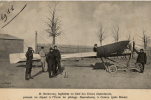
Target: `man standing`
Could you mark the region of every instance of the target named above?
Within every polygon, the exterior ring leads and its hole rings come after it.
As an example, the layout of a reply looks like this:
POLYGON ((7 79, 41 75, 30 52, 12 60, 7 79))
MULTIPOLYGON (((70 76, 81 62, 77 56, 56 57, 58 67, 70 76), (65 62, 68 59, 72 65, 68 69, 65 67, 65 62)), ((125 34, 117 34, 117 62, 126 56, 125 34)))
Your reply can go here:
POLYGON ((28 51, 26 53, 26 60, 27 58, 26 65, 26 69, 25 76, 25 80, 34 79, 31 77, 32 63, 33 55, 33 51, 32 47, 28 47, 28 51))
POLYGON ((135 62, 143 64, 142 65, 142 67, 140 73, 143 73, 144 71, 144 67, 147 61, 147 57, 146 54, 143 49, 142 50, 141 48, 139 53, 134 47, 134 51, 138 54, 137 61, 135 62))
POLYGON ((41 58, 42 68, 42 72, 46 71, 45 70, 46 55, 44 49, 44 47, 41 47, 41 49, 39 53, 39 54, 41 58))
POLYGON ((46 57, 47 65, 48 63, 48 68, 49 78, 53 77, 55 75, 54 71, 55 73, 54 69, 55 71, 55 57, 53 53, 53 48, 50 48, 50 50, 46 57))
POLYGON ((99 57, 100 54, 99 53, 97 49, 98 49, 98 48, 97 44, 94 44, 93 51, 96 52, 96 58, 95 56, 96 60, 98 56, 99 57))
POLYGON ((54 48, 55 62, 55 72, 57 75, 57 72, 61 73, 61 56, 60 52, 55 44, 54 48))
POLYGON ((96 43, 95 45, 94 43, 93 51, 96 52, 97 52, 97 48, 98 48, 96 43))

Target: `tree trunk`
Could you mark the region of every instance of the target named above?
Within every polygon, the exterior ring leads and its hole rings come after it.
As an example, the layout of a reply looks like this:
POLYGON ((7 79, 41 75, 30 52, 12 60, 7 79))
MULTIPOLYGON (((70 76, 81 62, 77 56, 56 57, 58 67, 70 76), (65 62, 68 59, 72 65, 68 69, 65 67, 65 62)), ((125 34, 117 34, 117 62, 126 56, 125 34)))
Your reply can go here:
POLYGON ((100 40, 100 44, 102 47, 102 40, 100 40))
POLYGON ((55 36, 53 36, 53 40, 52 43, 54 47, 55 44, 55 36))
POLYGON ((35 37, 35 53, 37 53, 38 48, 37 45, 38 47, 37 42, 37 37, 38 35, 36 30, 35 37))

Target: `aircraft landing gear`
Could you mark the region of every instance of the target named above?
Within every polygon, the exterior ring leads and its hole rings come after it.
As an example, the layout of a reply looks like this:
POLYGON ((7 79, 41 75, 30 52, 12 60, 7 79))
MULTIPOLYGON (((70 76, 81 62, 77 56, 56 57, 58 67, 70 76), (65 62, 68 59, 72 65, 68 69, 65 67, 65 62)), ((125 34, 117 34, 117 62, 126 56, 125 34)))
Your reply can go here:
POLYGON ((138 72, 142 72, 140 71, 144 68, 143 67, 141 63, 136 63, 135 66, 138 72))
POLYGON ((111 73, 117 72, 117 67, 114 65, 112 65, 108 67, 108 71, 111 73))

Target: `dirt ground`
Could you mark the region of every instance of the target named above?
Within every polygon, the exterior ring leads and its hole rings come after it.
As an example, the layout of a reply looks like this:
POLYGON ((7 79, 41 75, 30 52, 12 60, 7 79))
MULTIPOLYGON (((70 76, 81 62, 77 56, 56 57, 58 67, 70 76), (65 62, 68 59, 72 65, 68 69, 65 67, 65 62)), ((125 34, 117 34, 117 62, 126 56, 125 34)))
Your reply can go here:
MULTIPOLYGON (((54 88, 61 89, 59 88, 85 89, 134 89, 151 89, 151 64, 149 61, 145 67, 145 69, 144 73, 140 73, 131 71, 126 72, 124 71, 118 71, 115 73, 109 73, 102 69, 95 69, 90 65, 99 61, 101 61, 95 58, 83 58, 85 59, 75 60, 71 60, 62 61, 62 66, 63 64, 64 69, 63 73, 53 78, 48 78, 48 72, 41 72, 41 67, 34 67, 32 71, 32 76, 35 78, 28 81, 25 80, 25 67, 23 66, 19 66, 15 64, 10 64, 8 60, 1 60, 0 63, 0 88, 54 88)), ((121 63, 123 63, 127 61, 124 59, 119 58, 115 58, 113 59, 121 63)), ((135 64, 135 60, 131 60, 131 64, 135 64)))

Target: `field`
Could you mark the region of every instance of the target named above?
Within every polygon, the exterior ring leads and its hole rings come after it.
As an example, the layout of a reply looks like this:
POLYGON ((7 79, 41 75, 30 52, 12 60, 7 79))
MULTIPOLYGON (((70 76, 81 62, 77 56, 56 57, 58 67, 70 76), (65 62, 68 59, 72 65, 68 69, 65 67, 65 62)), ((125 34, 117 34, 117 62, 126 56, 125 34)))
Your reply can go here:
MULTIPOLYGON (((94 47, 88 46, 82 46, 76 45, 78 46, 72 45, 57 45, 59 49, 62 54, 65 53, 73 53, 86 52, 91 52, 94 50, 92 48, 94 47)), ((37 51, 38 53, 43 45, 45 52, 48 52, 51 45, 52 44, 38 44, 37 49, 37 51)))
MULTIPOLYGON (((46 72, 41 73, 41 67, 34 67, 32 71, 32 77, 33 75, 34 79, 27 81, 25 79, 25 66, 19 66, 15 64, 10 64, 8 60, 1 60, 0 63, 0 87, 3 88, 64 88, 81 89, 85 88, 86 89, 151 89, 151 67, 150 58, 148 61, 147 66, 146 64, 144 73, 140 73, 132 71, 124 72, 126 71, 118 71, 115 73, 109 73, 102 69, 93 69, 92 65, 90 65, 100 61, 99 59, 93 58, 84 58, 79 60, 75 59, 70 59, 62 61, 62 67, 64 67, 64 70, 62 74, 60 74, 56 77, 52 78, 48 78, 48 73, 46 72)), ((126 63, 126 59, 124 57, 123 59, 119 58, 114 58, 114 60, 118 61, 121 63, 126 63)), ((135 59, 132 59, 131 62, 133 64, 135 63, 135 59)))

